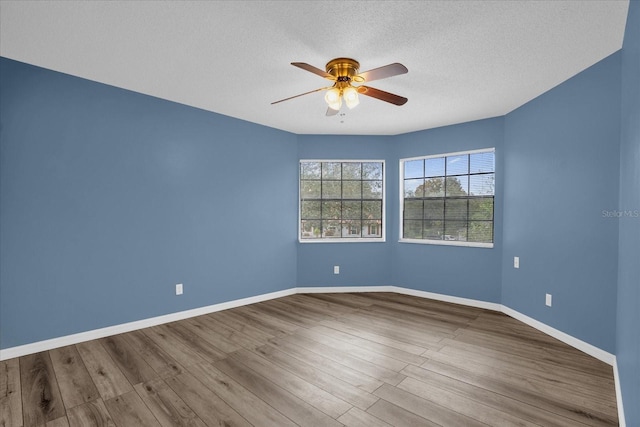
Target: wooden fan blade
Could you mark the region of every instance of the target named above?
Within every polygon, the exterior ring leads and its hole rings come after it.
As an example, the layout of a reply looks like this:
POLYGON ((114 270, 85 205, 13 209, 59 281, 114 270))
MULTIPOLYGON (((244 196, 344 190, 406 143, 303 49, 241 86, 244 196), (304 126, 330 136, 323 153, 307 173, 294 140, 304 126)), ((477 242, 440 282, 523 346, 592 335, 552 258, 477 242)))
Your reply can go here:
POLYGON ((334 116, 338 114, 339 112, 339 110, 335 110, 329 107, 328 108, 326 114, 326 116, 334 116))
POLYGON ((306 63, 298 62, 292 62, 291 65, 293 65, 304 70, 308 71, 330 80, 336 80, 336 77, 318 68, 306 63))
POLYGON ((399 63, 395 63, 360 73, 354 77, 354 81, 361 81, 368 82, 382 79, 398 75, 407 73, 408 69, 403 65, 399 63))
POLYGON ((316 92, 329 89, 332 87, 324 87, 322 88, 316 89, 311 91, 300 94, 276 101, 271 103, 271 105, 283 102, 289 100, 299 97, 316 92))
POLYGON ((363 86, 359 86, 357 89, 358 93, 378 99, 400 106, 405 104, 408 100, 407 98, 377 89, 371 87, 363 86))

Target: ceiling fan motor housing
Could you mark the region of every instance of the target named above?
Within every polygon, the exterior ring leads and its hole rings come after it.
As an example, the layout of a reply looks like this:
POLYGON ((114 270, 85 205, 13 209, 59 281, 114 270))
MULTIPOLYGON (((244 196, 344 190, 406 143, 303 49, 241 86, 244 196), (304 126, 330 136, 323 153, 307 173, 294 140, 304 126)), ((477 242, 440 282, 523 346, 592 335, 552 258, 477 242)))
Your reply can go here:
POLYGON ((337 85, 340 86, 348 86, 350 81, 358 81, 358 79, 354 78, 358 73, 360 65, 358 61, 350 58, 337 58, 330 61, 326 64, 326 72, 336 77, 337 83, 343 83, 343 85, 337 85))

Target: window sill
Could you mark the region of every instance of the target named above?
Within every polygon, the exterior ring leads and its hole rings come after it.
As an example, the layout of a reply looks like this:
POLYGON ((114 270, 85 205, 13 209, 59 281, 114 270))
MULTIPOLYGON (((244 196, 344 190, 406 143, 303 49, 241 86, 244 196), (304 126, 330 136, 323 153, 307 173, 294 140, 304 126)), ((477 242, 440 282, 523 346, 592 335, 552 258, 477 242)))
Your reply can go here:
POLYGON ((300 239, 299 237, 298 242, 304 244, 309 243, 384 243, 386 239, 382 238, 338 238, 330 239, 332 238, 312 239, 300 239))
POLYGON ((415 239, 399 239, 399 243, 421 244, 426 245, 454 246, 463 247, 489 248, 494 248, 494 243, 467 242, 465 241, 451 241, 437 240, 415 239))

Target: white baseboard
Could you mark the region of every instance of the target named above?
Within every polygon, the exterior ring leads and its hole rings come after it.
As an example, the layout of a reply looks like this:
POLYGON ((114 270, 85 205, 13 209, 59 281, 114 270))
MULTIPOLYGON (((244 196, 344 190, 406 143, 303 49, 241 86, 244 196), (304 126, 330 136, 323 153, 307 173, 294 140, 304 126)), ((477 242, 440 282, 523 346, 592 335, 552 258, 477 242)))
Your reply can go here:
POLYGON ((546 334, 551 336, 608 364, 613 366, 615 362, 615 355, 601 349, 554 328, 503 305, 502 308, 502 312, 546 334))
POLYGON ((615 359, 613 366, 615 385, 616 398, 617 404, 619 424, 619 427, 626 427, 626 423, 624 411, 622 393, 619 374, 617 363, 617 359, 615 359))
POLYGON ((346 293, 369 292, 396 292, 396 287, 392 286, 353 286, 331 287, 306 287, 296 287, 295 289, 296 293, 346 293))
POLYGON ((615 356, 607 352, 500 304, 393 286, 350 286, 348 287, 298 287, 198 308, 169 314, 65 336, 0 350, 0 360, 4 360, 60 347, 149 327, 250 304, 300 293, 381 292, 392 292, 502 312, 523 322, 580 350, 612 366, 615 362, 615 356))
POLYGON ((0 361, 74 344, 141 329, 211 313, 237 307, 295 294, 296 288, 289 289, 260 295, 226 302, 198 308, 140 320, 65 336, 0 350, 0 361))
POLYGON ((346 287, 296 287, 296 293, 335 293, 368 292, 389 292, 402 294, 457 304, 496 311, 501 311, 501 306, 500 304, 440 294, 406 288, 395 286, 369 286, 365 287, 355 286, 350 286, 346 287))
POLYGON ((395 292, 407 295, 446 302, 479 308, 496 311, 501 311, 501 305, 497 303, 493 303, 479 300, 476 300, 442 294, 434 293, 406 288, 392 286, 392 292, 395 292))

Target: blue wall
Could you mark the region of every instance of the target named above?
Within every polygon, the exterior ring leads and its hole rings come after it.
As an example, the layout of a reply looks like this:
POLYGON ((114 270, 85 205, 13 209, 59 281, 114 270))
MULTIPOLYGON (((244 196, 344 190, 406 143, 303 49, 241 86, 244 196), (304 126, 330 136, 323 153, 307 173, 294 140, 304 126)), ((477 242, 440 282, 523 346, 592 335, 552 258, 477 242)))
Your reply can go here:
MULTIPOLYGON (((619 251, 617 326, 617 361, 621 383, 627 426, 640 426, 640 347, 640 216, 622 216, 619 220, 619 251)), ((622 54, 622 106, 620 168, 620 194, 619 207, 620 211, 640 212, 640 2, 632 1, 630 5, 622 54)))
MULTIPOLYGON (((365 243, 298 243, 298 285, 303 287, 314 286, 382 286, 389 285, 391 281, 390 260, 390 245, 379 242, 369 242, 365 243), (340 275, 333 274, 334 265, 340 266, 340 275)), ((396 222, 389 209, 393 193, 389 190, 396 186, 398 165, 393 161, 389 160, 394 138, 379 136, 322 136, 300 135, 298 139, 298 159, 320 159, 361 160, 368 159, 385 160, 386 212, 387 243, 390 237, 390 231, 396 222)))
POLYGON ((502 304, 609 352, 615 352, 615 325, 618 237, 616 220, 604 217, 602 212, 614 210, 618 207, 618 190, 620 97, 620 54, 616 53, 507 115, 505 119, 503 262, 502 304), (553 294, 553 307, 545 307, 545 293, 553 294), (520 256, 520 269, 513 269, 513 256, 520 256))
POLYGON ((4 348, 292 287, 296 285, 297 164, 295 135, 1 58, 0 63, 0 197, 0 347, 4 348), (174 284, 184 283, 185 295, 175 297, 174 284))
POLYGON ((481 248, 399 243, 399 229, 397 217, 399 216, 399 190, 397 172, 393 198, 390 206, 396 217, 391 240, 393 244, 392 267, 394 285, 430 292, 496 303, 500 302, 502 233, 502 198, 503 117, 399 135, 394 143, 394 163, 398 165, 399 159, 435 154, 439 154, 495 147, 496 151, 496 179, 494 215, 495 219, 494 248, 481 248))

